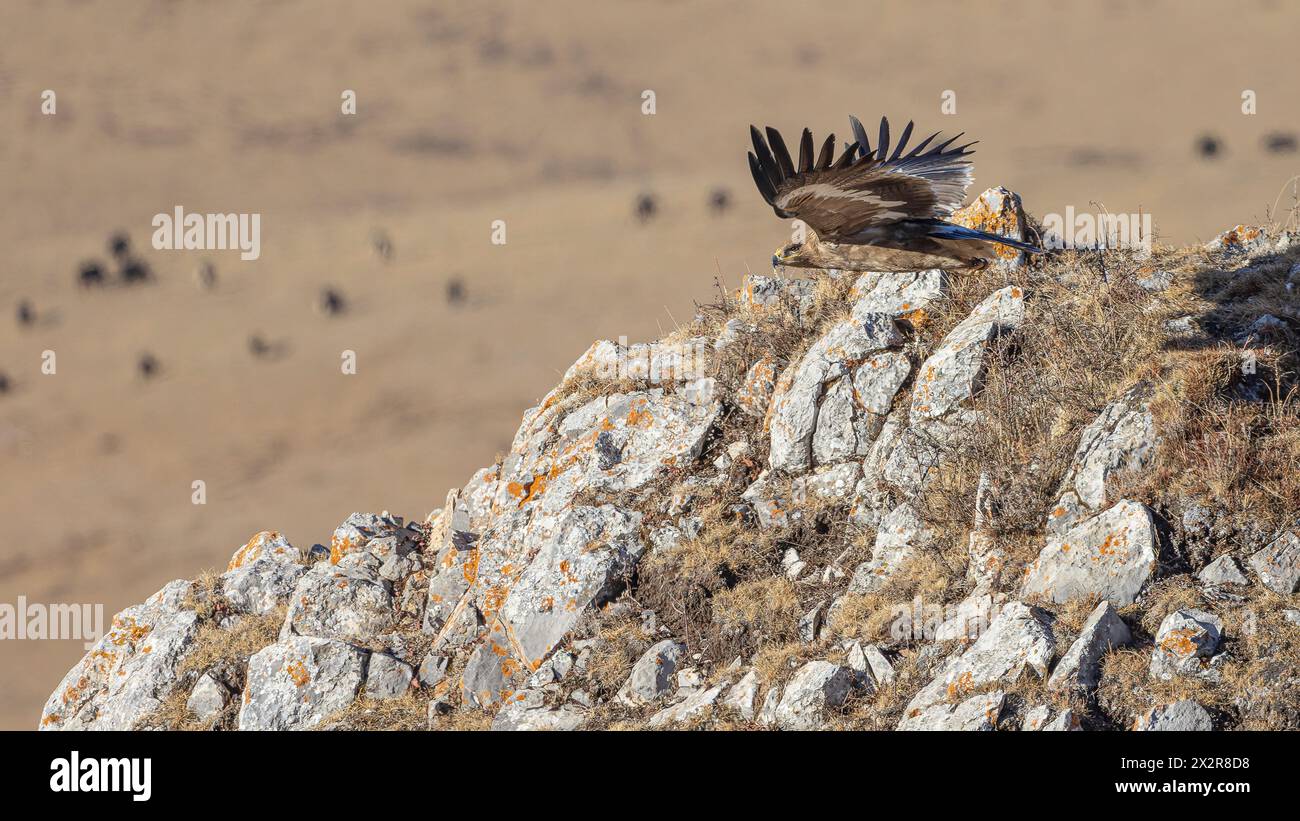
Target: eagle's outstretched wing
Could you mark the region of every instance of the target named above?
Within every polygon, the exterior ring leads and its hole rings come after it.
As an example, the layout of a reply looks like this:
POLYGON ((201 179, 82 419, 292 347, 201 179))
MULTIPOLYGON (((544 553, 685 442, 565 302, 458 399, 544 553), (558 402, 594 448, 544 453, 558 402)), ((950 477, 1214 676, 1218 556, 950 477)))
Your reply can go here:
POLYGON ((961 205, 972 179, 972 168, 966 158, 970 144, 949 148, 962 134, 926 150, 939 133, 935 133, 904 155, 914 124, 909 122, 891 153, 888 120, 882 117, 877 148, 872 150, 860 121, 850 118, 856 140, 834 161, 835 135, 828 136, 814 161, 812 132, 804 128, 800 142, 799 163, 796 168, 778 130, 766 127, 766 141, 757 128, 750 126, 754 150, 748 156, 754 179, 767 204, 781 217, 800 219, 828 241, 844 241, 866 228, 907 219, 943 218, 961 205))

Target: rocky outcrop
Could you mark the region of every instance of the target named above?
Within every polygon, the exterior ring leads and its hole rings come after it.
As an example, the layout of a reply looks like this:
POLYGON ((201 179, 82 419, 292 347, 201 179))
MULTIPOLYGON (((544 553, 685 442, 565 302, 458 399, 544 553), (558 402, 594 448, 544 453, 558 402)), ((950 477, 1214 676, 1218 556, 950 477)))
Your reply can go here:
MULTIPOLYGON (((1083 387, 1053 369, 1051 380, 1007 382, 1008 371, 1050 366, 1033 342, 1062 301, 1059 279, 1082 301, 1102 286, 1011 249, 989 272, 818 272, 805 279, 753 275, 721 305, 705 306, 687 330, 653 343, 598 340, 522 419, 508 450, 416 523, 384 512, 348 515, 324 545, 301 551, 277 532, 259 532, 236 550, 222 574, 168 584, 142 604, 125 610, 54 691, 39 722, 46 729, 200 728, 285 730, 352 726, 359 716, 401 716, 401 727, 441 728, 465 720, 500 731, 619 727, 954 730, 1202 729, 1275 725, 1295 716, 1291 658, 1300 557, 1294 509, 1256 517, 1218 507, 1211 494, 1175 492, 1165 411, 1190 389, 1147 362, 1089 372, 1083 387), (1007 430, 1040 432, 1042 442, 997 441, 1012 464, 994 464, 983 450, 1010 401, 1035 409, 1007 430), (1182 686, 1216 689, 1213 715, 1192 700, 1165 705, 1160 695, 1182 686), (1232 663, 1251 671, 1249 692, 1226 695, 1232 663), (1075 390, 1087 401, 1048 401, 1075 390)), ((1186 305, 1165 305, 1187 274, 1172 263, 1132 271, 1115 287, 1159 328, 1186 305)), ((1033 234, 1017 196, 993 188, 953 218, 1018 239, 1033 234)), ((1227 269, 1279 249, 1240 229, 1209 251, 1227 269)), ((1218 314, 1186 325, 1202 335, 1228 321, 1218 314)), ((1160 355, 1189 346, 1171 330, 1160 355)), ((1227 434, 1212 447, 1246 447, 1227 434)), ((1284 481, 1260 491, 1284 498, 1284 481)))

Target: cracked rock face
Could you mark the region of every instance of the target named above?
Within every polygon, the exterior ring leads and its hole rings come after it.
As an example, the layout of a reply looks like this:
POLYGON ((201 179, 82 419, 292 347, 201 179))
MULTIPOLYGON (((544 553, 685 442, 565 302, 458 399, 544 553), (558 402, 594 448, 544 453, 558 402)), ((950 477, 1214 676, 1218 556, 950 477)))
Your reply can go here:
POLYGON ((306 567, 299 563, 300 552, 278 533, 265 531, 255 535, 246 545, 234 554, 225 573, 220 576, 221 593, 236 612, 263 615, 271 612, 288 600, 301 576, 306 572, 306 567))
POLYGON ((306 729, 317 725, 327 716, 352 704, 364 681, 369 653, 345 643, 324 638, 293 636, 262 649, 249 659, 247 684, 238 724, 240 730, 277 730, 306 729))
POLYGON ((1190 700, 1186 700, 1154 708, 1138 718, 1132 729, 1136 731, 1209 731, 1213 729, 1212 719, 1208 711, 1197 702, 1190 700))
POLYGON ((948 334, 935 352, 920 366, 912 397, 911 414, 913 419, 929 420, 941 418, 971 400, 979 389, 986 365, 985 358, 987 345, 1000 335, 1020 327, 1024 314, 1023 294, 1018 287, 1010 286, 993 293, 983 301, 957 326, 948 334))
POLYGON ((1200 674, 1210 669, 1210 659, 1218 649, 1222 638, 1223 622, 1218 616, 1201 610, 1193 609, 1180 609, 1168 615, 1161 623, 1156 636, 1150 666, 1150 675, 1164 681, 1183 674, 1200 674))
POLYGON ((1120 607, 1131 604, 1143 586, 1156 571, 1158 538, 1153 514, 1145 505, 1129 500, 1123 500, 1112 507, 1083 521, 1056 537, 1051 537, 1036 561, 1029 566, 1021 596, 1041 596, 1053 602, 1063 603, 1075 598, 1097 595, 1120 607))
POLYGON ((951 701, 973 691, 997 684, 1013 684, 1022 674, 1029 673, 1045 679, 1056 646, 1051 627, 1051 615, 1045 611, 1016 601, 1005 606, 983 634, 965 651, 946 662, 932 681, 918 692, 906 709, 897 729, 920 729, 912 723, 928 724, 936 720, 928 710, 936 705, 947 707, 951 701))
POLYGON ((1264 585, 1280 595, 1290 595, 1300 589, 1300 537, 1295 530, 1285 532, 1264 548, 1250 557, 1249 564, 1264 585))
POLYGON ((1150 393, 1148 386, 1140 385, 1108 405, 1098 417, 1084 429, 1074 455, 1071 468, 1062 483, 1058 499, 1048 518, 1047 528, 1049 535, 1060 535, 1082 519, 1104 507, 1107 482, 1119 472, 1142 469, 1151 463, 1157 443, 1154 420, 1149 409, 1150 393))
POLYGON ((1132 640, 1131 632, 1109 601, 1103 600, 1091 613, 1081 629, 1079 636, 1057 664, 1048 681, 1049 687, 1055 689, 1072 689, 1087 692, 1096 688, 1100 680, 1102 658, 1112 649, 1128 645, 1132 640))
POLYGON ((197 631, 197 615, 182 605, 192 586, 190 582, 178 580, 170 583, 141 604, 125 610, 113 617, 109 630, 67 674, 46 703, 40 722, 40 729, 74 729, 131 730, 136 721, 158 708, 170 693, 178 674, 178 667, 192 649, 197 631))
POLYGON ((849 668, 818 660, 806 663, 799 669, 785 686, 775 709, 773 719, 778 727, 788 730, 812 730, 824 726, 827 717, 826 710, 843 705, 853 688, 855 680, 854 671, 849 668))
POLYGON ((833 401, 825 423, 836 426, 834 434, 827 434, 822 441, 823 452, 848 448, 850 437, 853 451, 870 443, 859 443, 859 436, 874 437, 869 424, 856 430, 852 425, 852 382, 861 365, 869 367, 861 379, 873 398, 863 397, 861 402, 877 401, 877 394, 887 388, 886 383, 897 377, 897 364, 891 359, 878 357, 879 367, 871 366, 872 356, 902 344, 903 338, 890 316, 875 313, 863 321, 844 321, 834 326, 810 348, 799 361, 786 368, 778 381, 769 416, 771 443, 769 459, 772 468, 790 473, 800 472, 812 467, 814 435, 818 428, 820 411, 828 390, 847 377, 851 383, 837 390, 845 393, 833 401), (845 430, 846 418, 850 430, 845 430))

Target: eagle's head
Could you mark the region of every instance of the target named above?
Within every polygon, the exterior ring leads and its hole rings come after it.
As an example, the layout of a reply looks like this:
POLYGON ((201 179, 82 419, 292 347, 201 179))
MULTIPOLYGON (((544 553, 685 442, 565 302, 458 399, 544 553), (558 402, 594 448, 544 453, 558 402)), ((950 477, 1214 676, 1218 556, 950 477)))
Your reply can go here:
POLYGON ((806 230, 806 241, 787 243, 777 249, 772 258, 772 264, 774 268, 778 266, 803 267, 820 267, 815 255, 818 245, 817 238, 811 230, 806 230))

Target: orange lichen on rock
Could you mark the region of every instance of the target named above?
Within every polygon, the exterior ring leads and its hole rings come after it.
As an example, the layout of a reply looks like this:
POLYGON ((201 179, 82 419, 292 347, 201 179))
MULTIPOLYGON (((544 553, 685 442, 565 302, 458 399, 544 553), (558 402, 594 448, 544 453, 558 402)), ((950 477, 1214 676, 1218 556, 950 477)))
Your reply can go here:
POLYGON ((247 562, 258 558, 262 547, 266 544, 281 538, 279 533, 275 531, 261 531, 253 536, 246 544, 237 551, 228 564, 227 571, 231 571, 243 566, 247 562))
POLYGON ((290 678, 296 686, 301 688, 310 682, 311 678, 305 664, 302 660, 295 660, 288 663, 285 668, 290 678))

